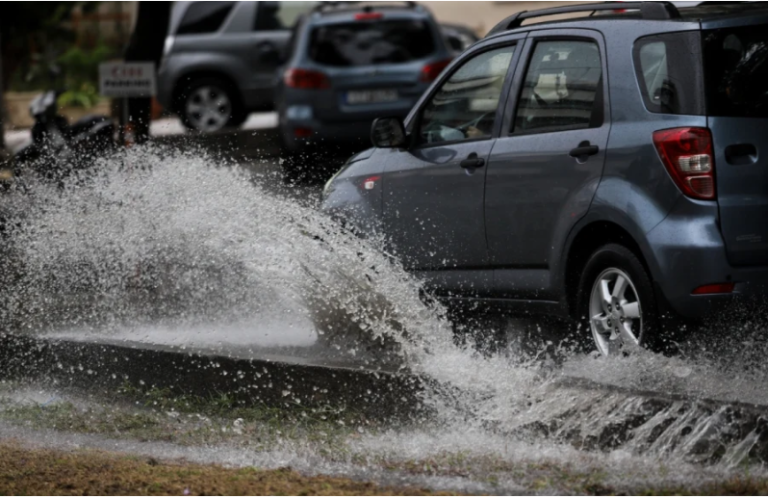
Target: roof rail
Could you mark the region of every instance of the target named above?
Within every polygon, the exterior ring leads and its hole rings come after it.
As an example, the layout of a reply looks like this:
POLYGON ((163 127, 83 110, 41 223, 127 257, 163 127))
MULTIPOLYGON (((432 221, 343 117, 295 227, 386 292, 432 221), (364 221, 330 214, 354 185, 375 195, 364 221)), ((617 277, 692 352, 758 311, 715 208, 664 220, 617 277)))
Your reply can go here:
POLYGON ((512 15, 497 24, 486 36, 492 35, 505 31, 519 28, 525 20, 540 17, 571 13, 613 10, 639 10, 642 18, 649 20, 663 20, 680 18, 679 10, 670 2, 664 1, 640 1, 638 2, 613 2, 582 4, 529 11, 522 11, 512 15))
POLYGON ((370 5, 370 2, 358 1, 322 1, 311 11, 314 13, 322 13, 334 11, 353 10, 358 10, 362 8, 368 11, 380 9, 404 8, 415 9, 422 9, 415 1, 408 1, 388 2, 374 5, 370 5), (369 4, 361 7, 360 4, 369 4), (390 5, 394 3, 395 5, 390 5))

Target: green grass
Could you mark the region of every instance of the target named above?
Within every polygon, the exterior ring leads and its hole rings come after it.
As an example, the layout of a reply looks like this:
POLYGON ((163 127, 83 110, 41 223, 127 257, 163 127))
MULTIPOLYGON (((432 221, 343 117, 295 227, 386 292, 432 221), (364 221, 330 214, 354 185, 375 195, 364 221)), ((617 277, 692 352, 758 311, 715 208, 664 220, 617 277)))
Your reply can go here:
POLYGON ((173 396, 169 391, 151 388, 141 390, 125 386, 111 403, 87 403, 77 405, 70 401, 41 404, 35 403, 15 403, 0 399, 0 420, 37 429, 53 429, 70 432, 99 434, 111 437, 137 439, 141 441, 162 441, 185 445, 200 445, 232 442, 246 444, 256 450, 267 450, 284 441, 302 441, 314 446, 318 453, 340 457, 348 454, 344 442, 347 437, 356 433, 357 428, 363 426, 369 431, 375 431, 378 425, 353 412, 333 407, 317 408, 306 408, 298 404, 289 402, 280 407, 261 405, 246 406, 225 395, 206 398, 191 396, 173 396))
POLYGON ((44 449, 31 450, 17 445, 0 442, 0 495, 230 495, 413 495, 432 494, 428 489, 413 487, 386 487, 367 482, 321 476, 307 477, 289 469, 261 470, 252 468, 230 469, 215 465, 204 466, 182 462, 168 462, 124 456, 91 450, 70 452, 44 449))
MULTIPOLYGON (((695 485, 679 485, 677 468, 666 466, 662 460, 655 467, 625 470, 626 475, 619 476, 586 453, 582 461, 570 462, 503 458, 497 455, 468 452, 444 452, 415 460, 405 460, 393 455, 355 449, 354 441, 361 427, 375 436, 386 428, 381 424, 368 421, 354 412, 335 407, 309 408, 293 403, 278 407, 262 405, 247 406, 226 395, 204 398, 189 396, 173 396, 166 390, 125 388, 109 403, 83 403, 67 401, 45 404, 0 401, 0 420, 34 429, 54 429, 67 432, 89 433, 148 441, 165 441, 185 445, 201 446, 226 443, 256 451, 267 451, 295 441, 302 448, 331 462, 356 465, 416 476, 435 476, 461 478, 495 487, 510 482, 536 494, 626 494, 649 495, 690 494, 768 494, 768 480, 759 474, 750 475, 750 466, 741 467, 718 479, 712 481, 703 467, 700 473, 708 479, 694 480, 695 485)), ((141 494, 166 493, 168 487, 141 488, 141 494)))

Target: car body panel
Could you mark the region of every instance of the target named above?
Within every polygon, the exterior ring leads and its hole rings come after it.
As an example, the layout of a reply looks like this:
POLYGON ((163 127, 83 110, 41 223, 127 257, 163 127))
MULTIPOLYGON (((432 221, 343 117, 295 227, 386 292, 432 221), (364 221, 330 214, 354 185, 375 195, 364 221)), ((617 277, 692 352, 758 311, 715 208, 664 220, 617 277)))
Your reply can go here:
POLYGON ((219 29, 215 32, 196 34, 177 34, 180 22, 191 2, 176 2, 173 9, 164 58, 158 70, 158 100, 165 108, 174 109, 174 98, 180 86, 190 75, 201 74, 208 76, 224 75, 239 91, 240 102, 248 111, 274 109, 274 74, 279 64, 277 54, 286 49, 290 35, 290 29, 254 31, 253 27, 258 13, 258 2, 237 2, 219 29))
MULTIPOLYGON (((598 128, 517 135, 507 134, 496 141, 487 169, 487 184, 485 196, 485 214, 491 263, 495 267, 508 267, 548 269, 551 247, 556 232, 570 228, 561 224, 562 219, 572 224, 586 213, 602 172, 610 124, 609 114, 610 106, 609 99, 604 99, 604 117, 602 125, 598 128), (570 157, 569 152, 584 141, 599 147, 599 153, 583 161, 570 157)), ((545 40, 553 37, 596 41, 605 54, 604 44, 598 32, 585 30, 533 31, 527 39, 524 61, 528 60, 534 45, 541 37, 545 40)), ((603 93, 608 94, 608 79, 603 55, 603 93)), ((513 96, 519 94, 521 78, 519 76, 512 90, 513 96)), ((514 114, 514 105, 510 105, 506 113, 514 114)), ((517 74, 522 77, 524 62, 517 74)))
POLYGON ((768 14, 726 18, 703 24, 714 31, 705 31, 705 62, 711 65, 712 86, 708 88, 708 96, 715 101, 710 103, 708 126, 712 132, 715 161, 717 195, 720 209, 720 224, 727 249, 728 261, 735 266, 768 266, 768 153, 768 131, 765 105, 758 116, 749 115, 757 111, 753 98, 746 97, 751 90, 765 93, 766 82, 755 87, 754 81, 764 81, 768 68, 766 24, 768 24, 768 14), (740 67, 740 71, 724 69, 731 64, 740 67), (722 85, 727 85, 726 96, 719 93, 722 85), (732 62, 727 54, 736 54, 737 62, 732 62), (735 105, 741 97, 747 104, 735 105), (728 45, 734 48, 725 50, 728 45))
POLYGON ((483 210, 484 173, 482 169, 472 171, 461 168, 459 163, 471 154, 475 154, 486 161, 493 146, 493 140, 482 140, 438 146, 418 148, 388 160, 384 169, 383 216, 386 231, 396 252, 401 254, 407 267, 416 270, 439 270, 445 268, 471 268, 486 267, 488 263, 483 210))

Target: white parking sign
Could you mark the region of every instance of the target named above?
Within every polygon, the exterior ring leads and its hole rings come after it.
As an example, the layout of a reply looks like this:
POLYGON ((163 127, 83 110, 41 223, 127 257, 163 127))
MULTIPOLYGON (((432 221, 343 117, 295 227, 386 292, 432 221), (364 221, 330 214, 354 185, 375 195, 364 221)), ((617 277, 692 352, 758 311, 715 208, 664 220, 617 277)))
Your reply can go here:
POLYGON ((150 97, 156 95, 156 83, 154 63, 150 62, 133 62, 129 63, 119 62, 100 63, 99 69, 100 95, 107 97, 150 97))

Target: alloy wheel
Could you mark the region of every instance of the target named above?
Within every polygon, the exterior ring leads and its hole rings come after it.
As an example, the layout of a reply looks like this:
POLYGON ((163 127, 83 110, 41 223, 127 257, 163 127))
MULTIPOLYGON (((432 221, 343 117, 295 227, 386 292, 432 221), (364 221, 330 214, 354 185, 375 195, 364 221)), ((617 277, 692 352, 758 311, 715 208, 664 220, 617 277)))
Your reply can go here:
POLYGON ((616 268, 609 268, 600 273, 593 285, 590 297, 589 308, 589 322, 595 343, 600 353, 606 356, 615 355, 621 351, 639 346, 643 326, 641 305, 635 285, 626 272, 616 268))
POLYGON ((231 118, 232 112, 232 104, 230 99, 225 90, 215 86, 208 85, 199 87, 191 92, 187 99, 185 109, 187 118, 192 126, 199 131, 210 132, 217 131, 225 127, 231 118))

